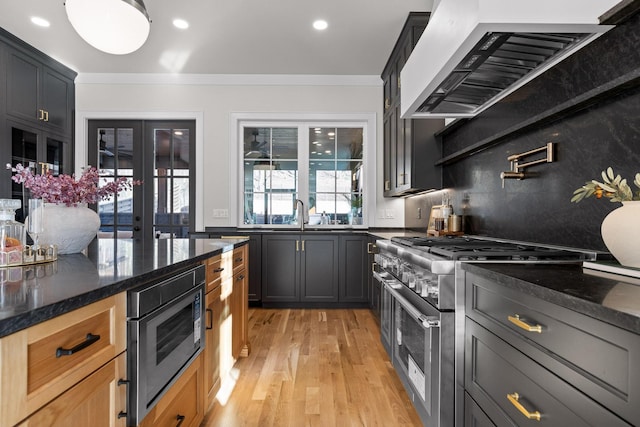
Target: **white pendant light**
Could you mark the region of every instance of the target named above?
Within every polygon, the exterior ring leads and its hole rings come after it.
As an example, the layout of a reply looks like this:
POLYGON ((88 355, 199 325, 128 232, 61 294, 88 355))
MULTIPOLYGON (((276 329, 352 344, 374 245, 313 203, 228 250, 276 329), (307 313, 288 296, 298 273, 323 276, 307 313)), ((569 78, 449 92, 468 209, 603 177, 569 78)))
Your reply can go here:
POLYGON ((148 37, 150 29, 150 21, 143 0, 66 0, 65 7, 68 18, 76 32, 88 43, 97 49, 112 54, 128 54, 138 49, 144 44, 148 37))

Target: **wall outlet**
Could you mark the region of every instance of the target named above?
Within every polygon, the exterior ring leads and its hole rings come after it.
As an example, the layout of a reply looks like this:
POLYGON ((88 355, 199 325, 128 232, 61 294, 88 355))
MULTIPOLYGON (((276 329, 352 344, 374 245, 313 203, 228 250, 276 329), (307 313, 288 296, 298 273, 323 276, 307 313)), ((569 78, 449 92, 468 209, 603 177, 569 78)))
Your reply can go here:
POLYGON ((394 213, 392 209, 386 209, 385 212, 385 217, 388 219, 393 219, 394 217, 394 213))
POLYGON ((228 210, 229 209, 213 209, 212 214, 213 217, 216 218, 228 218, 229 215, 228 210))

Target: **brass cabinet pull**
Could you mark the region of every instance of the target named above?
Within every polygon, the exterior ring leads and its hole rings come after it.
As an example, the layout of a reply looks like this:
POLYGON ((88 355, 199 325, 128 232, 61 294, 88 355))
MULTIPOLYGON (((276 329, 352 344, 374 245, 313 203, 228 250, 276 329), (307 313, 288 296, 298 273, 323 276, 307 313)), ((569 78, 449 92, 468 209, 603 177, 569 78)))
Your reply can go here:
POLYGON ((49 112, 45 110, 44 113, 44 121, 47 122, 49 121, 49 112))
POLYGON ((388 180, 387 179, 384 183, 384 189, 385 191, 389 191, 390 189, 390 181, 388 180))
POLYGON ((541 413, 537 411, 529 412, 519 401, 519 394, 517 393, 507 394, 507 397, 511 404, 528 419, 533 420, 540 421, 541 417, 541 413))
POLYGON ((374 262, 373 264, 372 262, 372 272, 374 272, 375 274, 376 270, 376 265, 378 264, 374 262))
POLYGON ((508 316, 508 320, 512 323, 520 328, 525 330, 529 332, 533 332, 542 333, 542 327, 543 326, 539 325, 532 326, 521 320, 518 314, 513 315, 515 316, 508 316))
POLYGON ((39 113, 38 120, 44 120, 44 110, 40 109, 38 111, 39 113))
POLYGON ((388 109, 390 106, 389 100, 387 97, 385 100, 385 109, 388 109))
POLYGON ((377 247, 374 243, 369 242, 368 244, 367 242, 367 250, 368 254, 373 254, 377 253, 374 251, 378 248, 377 247))
POLYGON ((401 79, 399 75, 397 78, 397 87, 400 88, 401 88, 401 79))
POLYGON ((299 242, 300 241, 296 240, 296 252, 300 251, 299 250, 299 242))
POLYGON ((305 242, 306 241, 302 240, 302 250, 304 253, 305 249, 305 242))

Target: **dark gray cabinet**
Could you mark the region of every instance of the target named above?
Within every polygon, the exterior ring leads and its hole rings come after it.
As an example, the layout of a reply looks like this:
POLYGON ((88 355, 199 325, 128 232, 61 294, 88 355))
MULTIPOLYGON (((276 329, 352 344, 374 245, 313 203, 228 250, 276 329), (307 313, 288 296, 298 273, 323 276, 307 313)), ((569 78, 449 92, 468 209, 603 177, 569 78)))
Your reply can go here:
POLYGON ((262 235, 262 299, 264 303, 275 302, 336 302, 338 298, 338 236, 291 234, 274 233, 262 235))
POLYGON ((440 145, 434 134, 444 127, 444 120, 436 119, 420 120, 402 119, 400 112, 400 94, 401 86, 400 73, 403 67, 425 28, 431 14, 423 12, 410 13, 382 74, 384 99, 383 132, 383 185, 385 197, 402 196, 430 189, 440 189, 442 185, 442 171, 440 166, 435 166, 435 162, 441 158, 440 145))
POLYGON ((339 270, 340 274, 339 297, 339 301, 344 302, 351 302, 368 303, 369 299, 369 292, 367 268, 368 262, 368 256, 367 249, 368 237, 365 235, 353 235, 340 235, 340 263, 339 270))
MULTIPOLYGON (((75 96, 74 80, 76 73, 25 43, 11 34, 0 28, 0 141, 1 153, 0 164, 13 164, 46 163, 53 174, 73 172, 73 120, 75 96)), ((10 179, 11 172, 4 168, 0 168, 0 197, 22 197, 21 186, 13 185, 10 179)))
POLYGON ((367 285, 369 289, 369 306, 373 312, 378 323, 380 323, 381 297, 381 286, 380 282, 374 279, 373 272, 375 268, 375 254, 377 249, 375 243, 377 238, 369 235, 367 246, 367 285))
POLYGON ((528 422, 527 414, 540 413, 540 422, 535 425, 572 425, 615 426, 640 425, 640 368, 631 361, 640 359, 640 337, 631 332, 493 281, 488 278, 466 272, 465 304, 464 387, 468 394, 496 425, 522 425, 528 422))
POLYGON ((61 135, 70 135, 72 130, 72 116, 74 100, 74 83, 75 73, 69 72, 65 75, 44 64, 41 59, 18 48, 8 48, 6 54, 7 78, 6 90, 7 114, 12 117, 61 135))

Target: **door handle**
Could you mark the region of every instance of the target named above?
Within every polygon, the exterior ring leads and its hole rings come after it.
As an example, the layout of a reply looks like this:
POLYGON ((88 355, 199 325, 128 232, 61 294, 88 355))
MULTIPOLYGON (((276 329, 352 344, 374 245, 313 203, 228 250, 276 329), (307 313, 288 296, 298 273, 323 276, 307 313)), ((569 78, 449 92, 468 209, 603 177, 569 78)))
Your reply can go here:
POLYGON ((176 419, 178 422, 176 425, 176 427, 179 427, 184 421, 186 416, 178 414, 176 417, 176 419))

